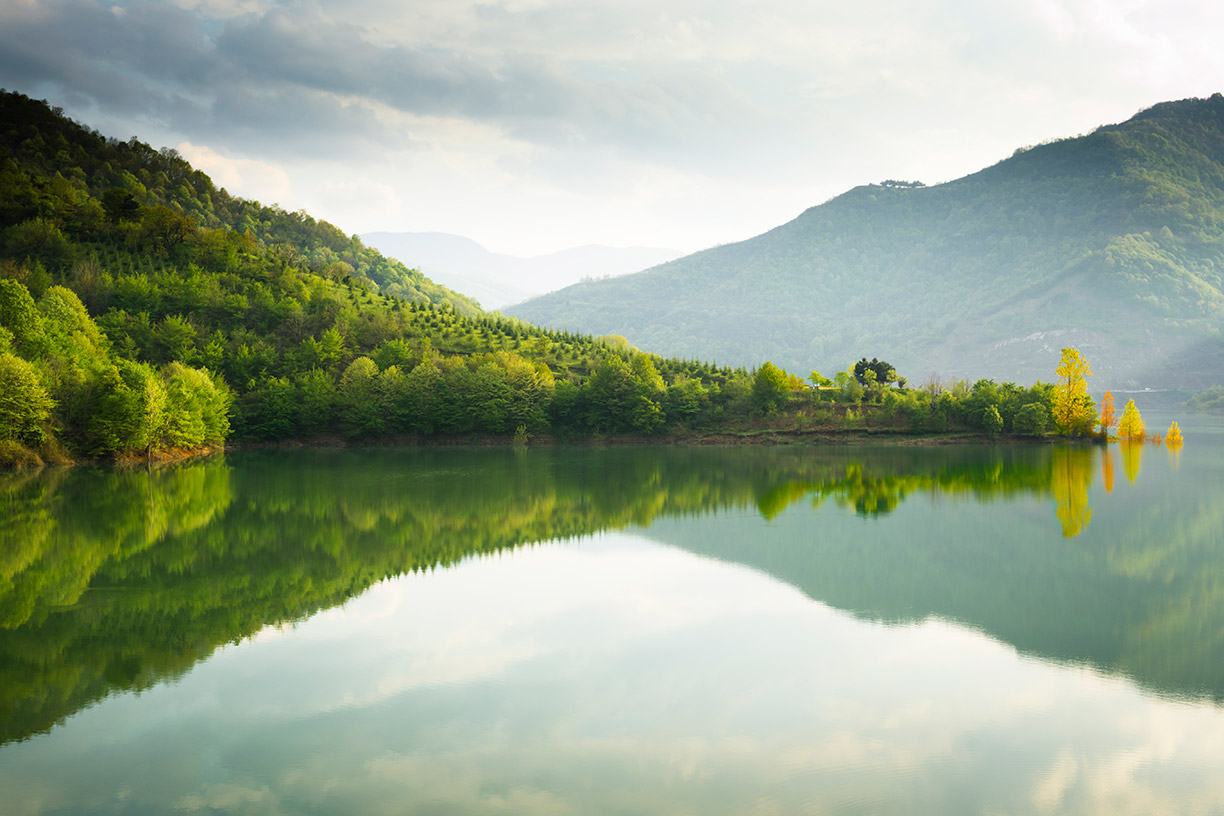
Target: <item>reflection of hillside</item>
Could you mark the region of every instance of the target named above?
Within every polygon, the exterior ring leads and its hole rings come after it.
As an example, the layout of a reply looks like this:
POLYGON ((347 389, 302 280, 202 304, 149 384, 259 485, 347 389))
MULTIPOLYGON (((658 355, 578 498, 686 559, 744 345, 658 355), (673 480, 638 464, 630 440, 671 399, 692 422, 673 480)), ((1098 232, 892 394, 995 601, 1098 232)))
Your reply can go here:
MULTIPOLYGON (((1106 451, 1086 449, 1047 450, 1044 483, 1029 483, 1034 496, 1050 491, 1064 536, 1080 533, 1073 543, 1051 534, 1047 524, 1019 511, 1003 517, 990 511, 941 513, 934 500, 948 494, 929 488, 931 510, 908 514, 903 523, 873 526, 868 536, 850 519, 821 514, 818 521, 803 513, 777 517, 767 539, 756 534, 747 520, 741 528, 723 523, 715 535, 706 525, 655 525, 650 537, 699 553, 756 568, 820 601, 870 619, 904 622, 940 617, 960 621, 1028 653, 1055 660, 1088 663, 1173 696, 1224 698, 1224 509, 1211 478, 1183 486, 1174 505, 1166 498, 1110 504, 1111 513, 1092 516, 1087 488, 1106 451)), ((888 486, 875 500, 898 494, 896 484, 915 480, 901 495, 944 480, 933 477, 875 477, 888 486)), ((848 484, 834 483, 844 503, 856 508, 860 480, 855 474, 848 484)))
MULTIPOLYGON (((0 481, 6 523, 0 541, 0 740, 18 739, 48 728, 65 716, 112 691, 143 688, 182 673, 221 645, 249 636, 268 624, 299 619, 352 597, 384 577, 430 568, 524 544, 737 509, 773 519, 763 541, 760 526, 741 541, 711 539, 695 549, 761 566, 831 604, 902 618, 923 599, 912 597, 919 575, 932 594, 995 600, 1009 592, 1002 576, 979 579, 1003 562, 992 548, 942 535, 900 551, 875 532, 893 528, 882 524, 840 535, 829 525, 848 520, 843 514, 823 514, 789 539, 787 506, 830 501, 868 519, 889 514, 914 494, 982 502, 1016 496, 1059 497, 1064 484, 1072 506, 1088 494, 1078 480, 1094 472, 1093 451, 1040 448, 965 449, 725 449, 391 450, 246 453, 152 472, 87 469, 0 481), (915 564, 920 549, 939 564, 915 564), (957 565, 973 565, 978 574, 958 575, 957 565)), ((1067 569, 1096 570, 1100 565, 1041 562, 1012 577, 1026 582, 1067 569)), ((1033 647, 1044 654, 1085 654, 1053 626, 1056 647, 1033 647)), ((1090 574, 1076 591, 1101 598, 1090 574)), ((1130 580, 1115 570, 1107 582, 1112 590, 1130 580)), ((1136 618, 1125 609, 1108 626, 1136 618)))

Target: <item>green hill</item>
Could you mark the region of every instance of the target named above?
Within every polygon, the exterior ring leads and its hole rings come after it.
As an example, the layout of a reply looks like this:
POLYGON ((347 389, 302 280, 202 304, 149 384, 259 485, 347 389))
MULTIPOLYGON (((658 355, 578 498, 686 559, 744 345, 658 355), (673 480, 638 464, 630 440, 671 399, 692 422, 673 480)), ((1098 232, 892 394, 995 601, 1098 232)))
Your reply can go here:
POLYGON ((707 357, 745 366, 769 360, 795 371, 843 369, 864 354, 888 359, 914 381, 933 373, 957 378, 985 376, 1023 381, 1049 376, 1063 346, 1075 345, 1088 355, 1100 386, 1202 386, 1224 379, 1224 97, 1161 103, 1120 124, 1100 128, 1088 135, 1027 148, 978 173, 934 187, 892 182, 856 188, 755 239, 706 250, 628 277, 579 284, 506 310, 535 324, 626 336, 636 346, 666 354, 707 357))
POLYGON ((0 465, 85 457, 128 457, 168 449, 189 451, 218 445, 231 434, 250 441, 342 435, 353 438, 414 434, 647 432, 702 416, 710 422, 746 406, 748 372, 641 354, 622 340, 540 329, 480 311, 476 304, 312 217, 231 197, 172 151, 104 138, 43 103, 15 93, 0 93, 0 465))
MULTIPOLYGON (((347 236, 336 227, 302 212, 292 212, 235 197, 215 187, 208 175, 196 170, 173 149, 157 150, 133 138, 125 142, 105 137, 63 116, 60 110, 18 93, 0 93, 0 224, 15 224, 42 216, 73 237, 90 237, 88 230, 125 203, 134 214, 141 208, 166 208, 169 212, 190 220, 192 227, 218 228, 250 236, 254 245, 274 252, 289 262, 327 275, 348 277, 391 295, 438 304, 449 303, 462 314, 475 315, 481 311, 475 301, 434 283, 419 272, 364 245, 357 236, 347 236)), ((58 253, 39 246, 41 259, 53 268, 71 254, 62 247, 58 253)), ((168 233, 162 236, 162 247, 136 246, 142 250, 166 249, 176 238, 168 233)), ((176 225, 164 213, 164 230, 176 225)))

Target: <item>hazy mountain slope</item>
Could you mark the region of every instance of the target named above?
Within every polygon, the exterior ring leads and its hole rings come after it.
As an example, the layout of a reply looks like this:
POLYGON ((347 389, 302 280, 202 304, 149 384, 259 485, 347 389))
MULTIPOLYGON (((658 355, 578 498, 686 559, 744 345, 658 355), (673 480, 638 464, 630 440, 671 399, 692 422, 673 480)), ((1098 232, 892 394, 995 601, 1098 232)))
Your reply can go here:
POLYGON ((752 364, 768 359, 799 372, 840 370, 864 354, 890 360, 913 379, 935 372, 959 377, 1052 378, 1060 346, 1076 344, 1090 357, 1101 384, 1195 385, 1224 379, 1224 351, 1219 332, 1224 312, 1224 100, 1219 96, 1157 105, 1122 124, 1100 128, 1089 135, 1026 149, 981 172, 936 187, 859 186, 757 238, 700 252, 630 277, 579 284, 508 310, 511 314, 539 324, 626 335, 632 344, 655 351, 752 364))
POLYGON ((680 253, 672 250, 642 247, 581 246, 542 256, 521 257, 491 252, 471 239, 456 235, 428 232, 371 232, 360 236, 365 243, 378 249, 386 256, 396 258, 414 267, 445 286, 473 297, 485 308, 496 309, 588 279, 621 275, 639 271, 677 257, 680 253))

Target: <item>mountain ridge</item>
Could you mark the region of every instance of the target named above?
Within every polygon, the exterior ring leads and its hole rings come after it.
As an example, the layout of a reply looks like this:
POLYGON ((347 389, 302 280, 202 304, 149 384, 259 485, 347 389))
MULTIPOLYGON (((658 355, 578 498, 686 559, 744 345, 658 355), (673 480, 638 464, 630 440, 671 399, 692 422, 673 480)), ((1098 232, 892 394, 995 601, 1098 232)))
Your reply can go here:
POLYGON ((580 284, 507 310, 536 324, 625 335, 635 346, 681 356, 704 353, 735 364, 754 365, 768 359, 799 372, 840 369, 864 354, 888 358, 913 379, 935 371, 951 377, 1004 376, 1020 381, 1051 374, 1062 345, 1078 345, 1111 384, 1198 386, 1224 377, 1224 348, 1219 339, 1224 303, 1224 97, 1157 104, 1120 124, 1103 126, 1089 134, 1026 148, 972 175, 929 187, 865 185, 854 188, 755 238, 709 249, 621 279, 580 284), (1188 361, 1189 375, 1171 369, 1178 359, 1188 361))

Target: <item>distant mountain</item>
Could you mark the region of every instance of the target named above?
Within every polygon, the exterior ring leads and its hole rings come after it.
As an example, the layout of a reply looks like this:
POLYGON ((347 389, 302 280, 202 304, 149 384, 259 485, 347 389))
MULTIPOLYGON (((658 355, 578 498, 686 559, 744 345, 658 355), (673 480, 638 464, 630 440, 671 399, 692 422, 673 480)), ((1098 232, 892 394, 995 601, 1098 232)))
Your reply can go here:
POLYGON ((452 234, 428 232, 417 233, 371 232, 360 236, 362 241, 422 272, 445 286, 474 298, 486 309, 496 309, 588 279, 597 279, 637 272, 675 258, 682 254, 674 250, 638 247, 581 246, 542 256, 522 257, 493 253, 471 239, 452 234))
POLYGON ((1198 386, 1224 380, 1224 99, 1216 96, 1159 104, 1120 124, 1099 128, 1088 135, 1018 150, 1013 156, 973 175, 933 187, 892 182, 855 188, 756 238, 699 252, 632 276, 575 285, 508 310, 511 315, 542 325, 625 335, 632 344, 652 351, 750 365, 770 360, 803 375, 815 368, 829 375, 865 355, 887 359, 913 381, 934 373, 956 378, 1052 379, 1061 346, 1078 345, 1094 366, 1094 386, 1198 386))

